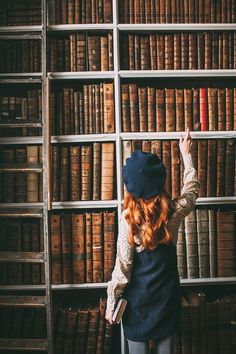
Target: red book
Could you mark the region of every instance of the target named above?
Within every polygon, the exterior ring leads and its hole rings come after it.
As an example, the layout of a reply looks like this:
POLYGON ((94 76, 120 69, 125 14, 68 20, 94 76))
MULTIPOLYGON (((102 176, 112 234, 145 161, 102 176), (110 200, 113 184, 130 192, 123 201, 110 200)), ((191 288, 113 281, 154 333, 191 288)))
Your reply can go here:
POLYGON ((207 88, 200 88, 200 123, 201 131, 207 131, 208 129, 208 117, 207 100, 207 88))

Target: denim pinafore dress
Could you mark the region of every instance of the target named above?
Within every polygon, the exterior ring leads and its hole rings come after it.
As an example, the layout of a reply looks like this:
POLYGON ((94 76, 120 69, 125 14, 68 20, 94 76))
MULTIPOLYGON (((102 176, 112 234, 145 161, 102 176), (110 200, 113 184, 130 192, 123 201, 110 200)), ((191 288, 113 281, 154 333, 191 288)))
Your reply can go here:
POLYGON ((157 248, 153 251, 142 250, 141 252, 134 251, 133 264, 131 278, 123 293, 123 297, 127 300, 127 305, 124 313, 122 319, 124 334, 127 339, 140 342, 152 339, 159 339, 174 334, 180 330, 181 306, 181 293, 179 275, 177 265, 177 261, 176 246, 172 243, 168 244, 159 244, 157 248))

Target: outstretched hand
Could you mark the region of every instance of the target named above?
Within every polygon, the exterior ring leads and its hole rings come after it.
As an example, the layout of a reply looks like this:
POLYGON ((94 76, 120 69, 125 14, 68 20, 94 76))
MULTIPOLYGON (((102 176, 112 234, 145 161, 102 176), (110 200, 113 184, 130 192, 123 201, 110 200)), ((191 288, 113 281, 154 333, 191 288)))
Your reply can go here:
POLYGON ((181 150, 182 155, 190 153, 192 145, 192 139, 190 135, 189 129, 188 127, 184 138, 181 135, 179 142, 180 152, 181 150))

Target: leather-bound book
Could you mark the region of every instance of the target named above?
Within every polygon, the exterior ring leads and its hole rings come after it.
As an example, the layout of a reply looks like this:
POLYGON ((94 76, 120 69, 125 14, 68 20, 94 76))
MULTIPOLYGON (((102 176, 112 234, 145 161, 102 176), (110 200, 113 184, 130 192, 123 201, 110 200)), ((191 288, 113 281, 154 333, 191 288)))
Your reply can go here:
POLYGON ((205 44, 204 46, 205 38, 205 34, 203 33, 197 33, 197 46, 198 54, 197 52, 198 60, 198 69, 204 69, 205 59, 205 44))
POLYGON ((174 68, 174 47, 173 34, 165 34, 165 68, 166 70, 170 70, 174 68))
POLYGON ((212 46, 211 45, 211 32, 205 32, 205 36, 204 40, 205 44, 205 62, 204 69, 212 69, 212 59, 211 54, 212 56, 211 50, 212 46))
POLYGON ((60 160, 59 155, 59 146, 55 146, 53 144, 51 149, 52 157, 51 171, 52 175, 52 201, 59 201, 60 199, 60 193, 59 174, 59 164, 60 160))
POLYGON ((113 57, 113 35, 112 33, 108 33, 108 67, 109 71, 110 71, 114 70, 113 57))
POLYGON ((165 93, 163 89, 156 89, 156 130, 157 132, 161 132, 165 131, 165 93))
POLYGON ((93 264, 92 263, 92 214, 88 212, 86 213, 85 214, 85 219, 86 227, 85 240, 86 260, 86 282, 92 282, 93 280, 93 276, 92 278, 93 273, 93 269, 92 268, 93 264))
POLYGON ((183 32, 179 35, 181 35, 181 68, 177 68, 180 69, 184 70, 188 69, 189 64, 188 61, 188 45, 189 47, 188 38, 188 34, 184 32, 183 32))
POLYGON ((92 199, 94 200, 98 200, 100 199, 101 187, 101 143, 97 142, 96 141, 93 145, 93 195, 92 199))
POLYGON ((200 184, 199 197, 206 197, 207 195, 207 159, 208 145, 208 141, 206 140, 198 140, 198 177, 200 184))
POLYGON ((140 1, 134 1, 134 23, 141 23, 140 20, 140 1))
POLYGON ((220 131, 224 131, 226 128, 226 113, 225 108, 226 102, 225 93, 225 89, 223 88, 218 88, 218 130, 220 131))
POLYGON ((225 196, 233 196, 234 194, 234 186, 235 162, 235 143, 234 139, 227 139, 226 141, 226 145, 225 164, 225 196))
POLYGON ((181 34, 179 33, 175 33, 173 34, 174 36, 174 69, 180 69, 181 67, 181 34))
POLYGON ((134 34, 134 46, 133 51, 132 53, 130 49, 129 54, 133 56, 134 56, 134 69, 137 70, 141 70, 141 41, 142 37, 138 34, 139 35, 134 34))
POLYGON ((102 297, 101 297, 99 301, 99 317, 98 326, 97 337, 96 350, 96 354, 103 354, 104 338, 104 333, 105 319, 106 303, 106 299, 102 297))
POLYGON ((161 34, 156 34, 157 48, 157 70, 162 70, 166 69, 165 66, 165 35, 161 34))
MULTIPOLYGON (((123 165, 127 164, 126 163, 126 159, 131 156, 132 150, 132 144, 130 140, 126 141, 123 141, 123 165)), ((126 191, 126 187, 124 183, 123 184, 123 190, 125 194, 126 191)))
POLYGON ((187 271, 186 244, 185 229, 185 225, 184 221, 181 221, 178 232, 178 239, 176 247, 177 247, 177 258, 178 270, 180 279, 188 278, 187 277, 187 271))
POLYGON ((192 156, 193 165, 198 173, 198 144, 197 140, 194 139, 192 142, 191 154, 192 156))
POLYGON ((200 119, 201 131, 207 131, 208 129, 208 110, 207 93, 207 88, 203 87, 205 88, 200 88, 200 119))
POLYGON ((217 166, 216 167, 217 157, 216 155, 217 151, 217 144, 216 146, 217 141, 214 139, 209 139, 208 142, 207 162, 207 197, 217 196, 216 195, 216 176, 217 176, 216 172, 217 166))
POLYGON ((84 283, 85 281, 85 254, 86 256, 85 249, 85 215, 83 214, 72 214, 72 267, 73 279, 73 283, 84 283))
POLYGON ((165 23, 171 23, 171 20, 173 8, 171 8, 171 0, 167 0, 165 3, 165 23))
POLYGON ((99 213, 92 213, 92 258, 93 266, 92 264, 93 274, 93 282, 98 283, 103 281, 103 246, 102 225, 102 212, 97 212, 99 213))
POLYGON ((223 33, 221 32, 219 32, 218 41, 218 50, 219 54, 218 63, 218 69, 222 69, 223 67, 223 33))
POLYGON ((197 49, 196 34, 194 33, 189 33, 189 67, 188 69, 191 70, 197 69, 197 49))
POLYGON ((218 130, 218 125, 217 121, 218 115, 218 89, 214 88, 207 88, 207 95, 208 111, 208 115, 209 131, 214 131, 218 130))
POLYGON ((191 318, 189 305, 187 300, 182 294, 181 299, 181 348, 183 353, 187 353, 191 352, 191 324, 190 320, 191 318))
POLYGON ((171 184, 172 198, 175 198, 179 196, 180 186, 180 157, 179 144, 178 140, 172 140, 171 143, 171 184))
POLYGON ((149 132, 153 132, 156 130, 155 123, 156 125, 155 110, 156 105, 155 98, 156 100, 155 92, 155 88, 153 87, 147 87, 147 129, 149 132))
POLYGON ((231 88, 225 88, 225 99, 226 99, 225 103, 226 121, 225 129, 228 131, 231 130, 233 130, 233 118, 234 108, 233 103, 234 105, 233 98, 233 89, 231 88))
POLYGON ((223 54, 222 52, 223 58, 223 69, 228 69, 229 67, 229 41, 228 34, 227 32, 223 32, 222 34, 223 42, 223 54))
MULTIPOLYGON (((39 174, 35 172, 29 172, 31 173, 27 173, 27 202, 31 202, 31 203, 39 201, 38 200, 38 180, 39 174)), ((38 164, 38 146, 34 146, 31 145, 27 146, 27 164, 31 165, 34 164, 38 164)))
POLYGON ((74 352, 80 354, 86 353, 86 345, 88 333, 88 332, 89 310, 87 304, 81 304, 81 305, 78 311, 77 322, 75 340, 74 348, 74 352))
POLYGON ((81 146, 81 200, 89 200, 91 199, 92 175, 92 146, 88 145, 85 145, 81 146))
POLYGON ((62 352, 66 354, 70 354, 74 353, 74 345, 75 333, 76 329, 77 321, 78 310, 76 305, 72 304, 72 305, 68 307, 67 314, 67 320, 66 331, 64 339, 64 352, 62 352))
MULTIPOLYGON (((68 182, 69 160, 68 147, 66 146, 61 146, 60 148, 61 152, 60 171, 60 199, 61 201, 65 201, 68 200, 68 182)), ((53 178, 53 180, 55 184, 55 180, 53 178)))
MULTIPOLYGON (((42 202, 43 200, 43 173, 40 173, 38 176, 38 190, 39 188, 38 197, 38 201, 42 202)), ((38 160, 42 167, 43 167, 43 147, 41 144, 38 148, 38 160)))
MULTIPOLYGON (((40 252, 44 252, 45 248, 44 241, 44 226, 43 222, 39 222, 40 236, 39 234, 40 242, 40 249, 39 247, 40 252)), ((45 284, 45 266, 46 265, 42 264, 40 266, 40 284, 45 284)))
POLYGON ((166 181, 165 185, 166 189, 170 195, 172 194, 171 191, 171 178, 172 180, 171 171, 171 141, 169 140, 163 140, 162 143, 162 160, 166 168, 166 181))
POLYGON ((151 143, 151 152, 156 154, 160 159, 162 155, 162 147, 161 140, 152 140, 151 143))
POLYGON ((96 348, 97 335, 98 331, 99 315, 99 306, 94 300, 94 304, 89 308, 89 312, 88 331, 86 349, 86 353, 91 354, 95 352, 96 348))
POLYGON ((151 68, 150 62, 151 64, 150 55, 150 46, 149 35, 144 35, 146 36, 141 35, 143 36, 140 36, 140 70, 150 70, 151 68))
POLYGON ((107 354, 111 352, 112 348, 113 329, 114 326, 107 321, 105 322, 104 345, 104 354, 107 354))
POLYGON ((122 84, 121 87, 121 101, 122 119, 122 131, 125 132, 130 132, 131 130, 130 111, 130 107, 129 88, 129 84, 122 84))
POLYGON ((197 227, 197 223, 196 212, 194 209, 185 219, 185 231, 186 245, 187 267, 187 271, 188 277, 189 279, 194 278, 198 278, 199 276, 199 268, 198 247, 198 242, 197 227))
POLYGON ((198 301, 196 301, 194 292, 190 292, 184 295, 185 296, 187 300, 189 305, 190 319, 190 325, 191 351, 193 353, 199 353, 201 350, 201 344, 200 329, 201 331, 200 323, 201 325, 200 318, 200 307, 198 301))
POLYGON ((56 321, 55 330, 55 342, 54 344, 56 353, 63 353, 64 349, 64 341, 67 325, 68 313, 68 309, 63 305, 62 307, 58 309, 57 317, 56 321))
POLYGON ((176 117, 176 131, 180 132, 185 130, 184 125, 184 96, 183 89, 175 89, 175 93, 176 117))
POLYGON ((218 334, 219 352, 224 352, 228 353, 232 352, 231 341, 231 301, 230 296, 229 296, 225 294, 225 295, 220 296, 217 300, 218 306, 218 334))
POLYGON ((175 102, 175 90, 173 89, 167 89, 166 87, 165 92, 165 100, 166 118, 166 131, 168 132, 172 132, 176 130, 176 123, 175 102))
POLYGON ((217 238, 216 219, 216 214, 215 210, 211 209, 209 209, 208 212, 208 220, 209 240, 209 251, 210 271, 210 277, 217 277, 217 238))
POLYGON ((62 282, 62 261, 61 254, 62 250, 61 243, 61 230, 60 215, 52 214, 50 220, 50 229, 51 251, 52 256, 51 269, 51 276, 52 284, 61 284, 62 282))
POLYGON ((94 133, 94 127, 95 123, 94 121, 93 102, 93 85, 88 85, 88 123, 89 127, 88 132, 90 134, 94 133))
POLYGON ((197 88, 193 88, 193 106, 192 110, 193 114, 193 129, 194 131, 198 131, 201 130, 200 123, 200 104, 199 89, 197 88))
POLYGON ((83 102, 84 120, 84 134, 89 134, 89 85, 83 85, 83 102))
POLYGON ((217 210, 217 245, 218 267, 218 277, 230 277, 235 276, 236 268, 236 247, 235 230, 236 228, 235 213, 233 210, 227 211, 221 211, 217 210))
POLYGON ((114 143, 102 143, 101 156, 102 154, 101 173, 101 200, 106 200, 113 199, 114 185, 114 143))
POLYGON ((101 71, 107 71, 109 70, 108 55, 108 39, 107 35, 104 35, 100 37, 101 53, 101 71))
POLYGON ((104 83, 103 86, 104 107, 104 133, 113 133, 115 132, 114 119, 114 87, 113 83, 104 83))
POLYGON ((104 277, 104 282, 105 282, 109 281, 115 264, 115 212, 107 212, 107 211, 103 213, 103 224, 104 246, 104 277))
POLYGON ((135 59, 134 50, 135 46, 134 41, 134 35, 129 33, 128 35, 129 36, 124 38, 126 39, 122 41, 121 49, 122 47, 121 65, 122 69, 131 70, 135 70, 135 59))
POLYGON ((206 302, 206 310, 205 314, 206 322, 207 346, 207 350, 206 353, 214 353, 218 352, 218 342, 216 339, 218 335, 218 312, 217 299, 211 298, 209 298, 206 302))
POLYGON ((145 146, 146 143, 143 144, 143 141, 138 139, 134 139, 136 140, 132 140, 132 152, 136 150, 141 150, 146 147, 145 146))
MULTIPOLYGON (((31 251, 34 252, 40 252, 40 232, 39 223, 36 221, 38 220, 32 220, 31 225, 31 251)), ((32 263, 32 284, 39 284, 41 283, 40 278, 40 264, 34 263, 32 263)))
POLYGON ((216 32, 212 32, 212 69, 218 69, 219 57, 219 34, 216 32))
POLYGON ((62 255, 62 267, 63 283, 66 284, 71 284, 72 282, 72 241, 71 232, 72 228, 71 221, 71 215, 69 214, 65 214, 61 216, 61 235, 62 255))
POLYGON ((151 33, 150 36, 150 69, 153 70, 157 70, 157 50, 156 35, 151 33))
POLYGON ((150 153, 151 151, 151 141, 149 140, 143 140, 142 143, 142 150, 145 152, 150 153))
POLYGON ((161 1, 159 3, 160 9, 159 7, 160 13, 160 23, 164 23, 166 22, 165 15, 165 2, 161 1))
POLYGON ((71 193, 70 198, 73 202, 74 201, 80 200, 80 185, 81 179, 80 172, 81 174, 80 154, 80 146, 71 146, 69 147, 70 151, 70 187, 71 193))
POLYGON ((111 23, 112 21, 112 2, 109 0, 104 0, 103 3, 103 18, 104 16, 103 22, 106 23, 111 23))
POLYGON ((198 246, 199 266, 199 277, 202 278, 208 278, 210 275, 209 253, 209 234, 208 217, 208 213, 207 209, 197 209, 196 211, 197 227, 198 246))
POLYGON ((225 140, 223 139, 218 139, 217 142, 217 150, 216 173, 216 196, 219 197, 224 196, 225 186, 225 157, 226 151, 225 140))
POLYGON ((130 114, 131 128, 131 132, 138 132, 139 130, 139 125, 138 106, 138 92, 137 85, 135 84, 129 84, 129 91, 130 109, 130 114))
POLYGON ((185 131, 187 128, 188 127, 191 132, 193 130, 193 126, 192 117, 193 116, 192 111, 192 90, 190 89, 184 89, 184 121, 185 131))
POLYGON ((147 102, 148 104, 147 97, 147 87, 138 87, 138 99, 139 117, 139 131, 142 132, 147 132, 148 130, 147 111, 147 102))

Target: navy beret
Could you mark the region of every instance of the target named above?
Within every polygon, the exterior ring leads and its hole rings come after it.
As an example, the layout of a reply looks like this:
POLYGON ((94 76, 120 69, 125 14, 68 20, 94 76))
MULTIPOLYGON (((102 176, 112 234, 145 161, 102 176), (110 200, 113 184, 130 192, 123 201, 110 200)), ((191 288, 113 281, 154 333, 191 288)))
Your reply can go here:
POLYGON ((157 195, 164 189, 166 177, 166 171, 165 166, 158 156, 156 154, 152 153, 143 152, 142 150, 135 150, 130 157, 126 159, 126 163, 123 167, 122 170, 124 182, 126 186, 127 191, 131 193, 134 197, 139 198, 147 199, 157 195))

